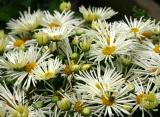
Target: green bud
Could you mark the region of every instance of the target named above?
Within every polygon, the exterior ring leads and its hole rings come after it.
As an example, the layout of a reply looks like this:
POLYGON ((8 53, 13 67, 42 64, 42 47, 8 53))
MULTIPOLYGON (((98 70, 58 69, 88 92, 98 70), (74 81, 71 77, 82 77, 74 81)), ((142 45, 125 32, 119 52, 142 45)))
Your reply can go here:
POLYGON ((70 55, 70 56, 72 60, 75 60, 79 58, 79 54, 75 52, 70 55))
POLYGON ((4 39, 6 36, 4 32, 4 30, 0 30, 0 39, 4 39))
POLYGON ((89 117, 91 114, 91 109, 87 107, 86 107, 82 109, 82 112, 81 112, 84 117, 89 117))
POLYGON ((44 45, 48 44, 49 40, 48 39, 48 35, 47 34, 42 32, 37 32, 39 33, 35 33, 34 36, 36 39, 39 45, 44 45))
POLYGON ((57 102, 57 105, 60 110, 65 111, 69 110, 71 107, 71 103, 67 98, 63 98, 63 99, 57 102))
POLYGON ((75 64, 73 65, 72 66, 72 71, 74 72, 78 72, 80 69, 81 68, 80 65, 76 64, 75 64))
POLYGON ((53 96, 51 99, 52 104, 53 103, 57 103, 58 100, 59 102, 60 98, 57 96, 53 96))
POLYGON ((74 45, 78 45, 79 41, 79 40, 77 36, 76 35, 72 41, 73 46, 74 45))
POLYGON ((63 1, 60 5, 59 7, 60 11, 67 11, 71 10, 71 3, 69 2, 65 2, 63 1))
POLYGON ((81 42, 80 43, 80 47, 83 52, 89 51, 92 43, 93 42, 89 39, 85 39, 81 42))
POLYGON ((38 109, 43 107, 43 103, 44 105, 43 101, 39 101, 35 103, 34 104, 34 108, 38 109))

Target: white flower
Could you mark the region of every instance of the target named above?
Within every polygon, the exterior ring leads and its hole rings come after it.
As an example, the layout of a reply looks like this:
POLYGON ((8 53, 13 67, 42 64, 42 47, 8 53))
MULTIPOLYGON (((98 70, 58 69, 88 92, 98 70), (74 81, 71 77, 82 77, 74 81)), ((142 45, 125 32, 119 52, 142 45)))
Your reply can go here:
POLYGON ((144 20, 142 16, 140 19, 141 20, 138 20, 135 18, 132 20, 131 16, 129 20, 125 15, 125 18, 127 22, 128 28, 128 32, 129 30, 132 37, 140 38, 144 37, 142 38, 146 38, 150 37, 150 33, 151 33, 154 27, 153 25, 153 21, 150 19, 149 19, 145 21, 144 20))
POLYGON ((109 19, 110 18, 116 14, 118 13, 116 12, 109 7, 110 8, 103 7, 105 8, 99 8, 91 7, 93 8, 89 7, 87 10, 84 6, 81 6, 79 9, 79 10, 82 14, 85 21, 88 22, 89 22, 100 19, 101 20, 109 19))
POLYGON ((39 64, 33 71, 33 75, 35 79, 40 80, 47 80, 53 78, 57 77, 56 76, 62 69, 63 68, 62 61, 61 61, 57 58, 53 59, 49 59, 48 61, 45 61, 39 64))
POLYGON ((35 114, 33 109, 32 106, 28 105, 29 104, 28 100, 25 99, 25 95, 24 91, 23 91, 18 88, 13 88, 13 93, 11 93, 11 92, 8 88, 4 82, 4 87, 1 83, 0 86, 0 97, 3 103, 4 105, 5 103, 6 111, 7 109, 6 113, 8 116, 6 117, 17 117, 21 116, 26 117, 35 117, 35 114))
POLYGON ((72 34, 72 30, 73 28, 68 29, 67 27, 63 27, 61 28, 56 29, 46 28, 42 29, 39 31, 43 32, 48 35, 48 36, 51 41, 56 41, 54 42, 59 41, 66 39, 72 34))
POLYGON ((97 42, 91 46, 91 48, 89 56, 91 57, 90 60, 95 59, 95 61, 101 62, 99 61, 105 60, 106 63, 108 59, 112 64, 112 57, 113 59, 115 55, 128 55, 130 50, 131 51, 134 47, 134 41, 130 39, 131 40, 127 39, 127 35, 123 34, 124 33, 120 33, 117 31, 111 29, 113 28, 108 28, 111 30, 106 30, 108 26, 102 26, 104 27, 97 28, 98 32, 98 33, 95 34, 96 36, 95 42, 97 42))
POLYGON ((125 113, 126 114, 129 115, 130 113, 129 111, 132 109, 133 101, 129 93, 128 87, 127 86, 123 88, 119 88, 116 92, 115 90, 111 91, 106 91, 102 94, 99 93, 97 96, 93 97, 93 98, 88 96, 87 98, 87 96, 83 99, 85 99, 87 103, 89 103, 90 106, 93 111, 94 115, 98 116, 96 117, 106 116, 113 117, 114 115, 118 116, 122 116, 123 117, 125 113))
POLYGON ((8 55, 8 53, 5 55, 8 59, 9 60, 5 60, 5 58, 3 58, 0 60, 1 68, 7 69, 6 73, 11 77, 11 78, 16 79, 15 86, 20 85, 27 89, 30 87, 30 86, 32 82, 35 87, 36 79, 34 79, 32 71, 42 62, 47 59, 51 57, 51 56, 48 51, 44 52, 42 55, 41 50, 36 47, 31 46, 26 52, 21 51, 15 52, 14 51, 9 53, 8 55), (24 82, 22 85, 21 83, 24 81, 24 82))
POLYGON ((104 92, 109 91, 117 90, 117 89, 122 87, 122 85, 124 82, 124 78, 122 78, 122 74, 119 73, 114 70, 116 69, 111 69, 107 67, 105 68, 104 73, 105 74, 100 73, 103 71, 100 68, 100 66, 98 66, 96 71, 94 70, 89 71, 91 72, 85 71, 83 71, 78 74, 80 75, 76 74, 75 76, 76 80, 81 81, 85 82, 83 83, 85 84, 77 82, 77 85, 74 87, 76 87, 76 91, 81 92, 86 92, 90 94, 91 96, 102 95, 104 92))
POLYGON ((29 7, 28 11, 25 11, 24 14, 20 13, 21 17, 20 15, 19 19, 14 19, 10 20, 7 24, 8 25, 8 29, 10 29, 13 31, 10 33, 14 33, 14 34, 26 32, 32 31, 38 27, 41 23, 42 22, 43 12, 39 10, 35 11, 32 13, 31 12, 29 7))
POLYGON ((78 26, 78 25, 82 23, 78 20, 80 19, 77 19, 73 18, 73 16, 74 12, 70 11, 65 12, 64 10, 62 13, 61 13, 57 11, 54 11, 54 12, 53 16, 52 13, 51 15, 49 11, 45 11, 45 17, 44 15, 42 26, 46 27, 47 28, 59 29, 57 28, 67 27, 69 29, 75 27, 73 26, 78 26))
POLYGON ((30 40, 26 38, 28 37, 25 37, 21 36, 23 37, 12 36, 10 35, 8 40, 9 40, 7 47, 7 50, 14 49, 14 50, 17 49, 25 49, 25 47, 28 47, 35 44, 37 42, 34 40, 30 40))
POLYGON ((133 97, 135 101, 135 106, 132 111, 135 112, 137 109, 138 107, 142 112, 142 117, 144 117, 144 111, 148 113, 150 115, 152 114, 148 111, 150 110, 153 110, 154 109, 159 105, 160 101, 160 94, 158 93, 156 93, 156 89, 157 91, 156 87, 152 87, 153 83, 149 80, 146 86, 146 83, 144 84, 143 85, 141 81, 139 77, 137 81, 136 79, 134 83, 135 87, 135 94, 133 94, 133 97))
POLYGON ((134 64, 138 65, 138 66, 142 68, 138 69, 133 69, 133 72, 136 73, 146 75, 156 75, 160 74, 160 55, 159 55, 155 54, 157 55, 152 55, 152 57, 148 56, 149 57, 143 56, 145 57, 141 56, 143 57, 138 57, 134 60, 134 64))

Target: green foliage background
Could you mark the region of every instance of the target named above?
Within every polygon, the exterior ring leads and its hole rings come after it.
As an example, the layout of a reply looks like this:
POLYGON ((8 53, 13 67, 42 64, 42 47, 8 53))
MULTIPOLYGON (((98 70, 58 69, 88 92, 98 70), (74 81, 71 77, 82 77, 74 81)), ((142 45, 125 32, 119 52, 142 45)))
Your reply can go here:
POLYGON ((0 0, 0 28, 4 28, 5 27, 5 23, 11 19, 11 18, 15 18, 19 17, 19 13, 20 11, 24 12, 23 11, 28 9, 28 7, 31 7, 31 10, 42 9, 49 9, 47 10, 52 11, 54 9, 58 9, 59 5, 62 0, 0 0))

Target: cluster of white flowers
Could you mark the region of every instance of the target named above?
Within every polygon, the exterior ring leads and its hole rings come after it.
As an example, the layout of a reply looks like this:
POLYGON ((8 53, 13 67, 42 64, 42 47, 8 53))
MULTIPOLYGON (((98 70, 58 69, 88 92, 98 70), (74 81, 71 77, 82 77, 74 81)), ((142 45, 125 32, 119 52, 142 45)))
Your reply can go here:
POLYGON ((143 117, 148 114, 150 116, 157 111, 160 111, 159 107, 160 105, 160 22, 155 20, 142 18, 138 19, 125 16, 125 20, 110 22, 107 20, 118 13, 110 8, 101 8, 89 7, 87 10, 83 5, 79 9, 82 17, 75 15, 73 11, 70 10, 71 4, 63 2, 60 6, 60 11, 53 11, 53 12, 37 10, 32 13, 29 9, 23 13, 21 13, 19 19, 11 19, 7 24, 7 28, 11 31, 6 35, 2 29, 0 32, 0 117, 92 117, 106 117, 135 115, 140 112, 143 117))

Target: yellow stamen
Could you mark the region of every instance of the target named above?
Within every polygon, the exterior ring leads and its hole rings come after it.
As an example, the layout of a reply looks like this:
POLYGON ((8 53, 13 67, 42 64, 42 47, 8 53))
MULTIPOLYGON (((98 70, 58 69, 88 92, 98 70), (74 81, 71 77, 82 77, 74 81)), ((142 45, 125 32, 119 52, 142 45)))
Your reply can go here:
POLYGON ((153 50, 154 52, 160 54, 160 45, 158 45, 154 47, 153 50))
POLYGON ((114 55, 112 54, 116 51, 116 47, 114 46, 107 46, 102 49, 102 53, 105 55, 114 55))
POLYGON ((50 28, 58 28, 62 25, 58 22, 54 21, 52 22, 48 25, 50 28))
POLYGON ((68 75, 72 74, 72 64, 69 64, 68 66, 67 64, 64 70, 64 72, 67 76, 68 75))
POLYGON ((107 97, 103 96, 102 95, 101 100, 102 104, 107 106, 111 106, 114 102, 115 104, 115 98, 112 96, 107 97))
POLYGON ((47 71, 44 75, 45 80, 51 79, 51 78, 55 77, 55 73, 53 72, 48 71, 48 73, 47 71))
POLYGON ((26 64, 25 68, 23 69, 27 72, 30 73, 36 66, 37 65, 36 62, 34 62, 26 64))
POLYGON ((131 32, 137 33, 138 31, 139 33, 139 29, 137 28, 131 28, 131 32))
POLYGON ((80 113, 82 111, 83 107, 83 101, 82 103, 79 99, 75 104, 74 106, 75 110, 75 111, 80 113))
POLYGON ((16 107, 14 112, 13 113, 13 117, 28 117, 29 113, 28 107, 26 106, 21 105, 16 107))
POLYGON ((24 45, 25 41, 21 39, 17 39, 14 43, 14 47, 20 47, 24 45))

